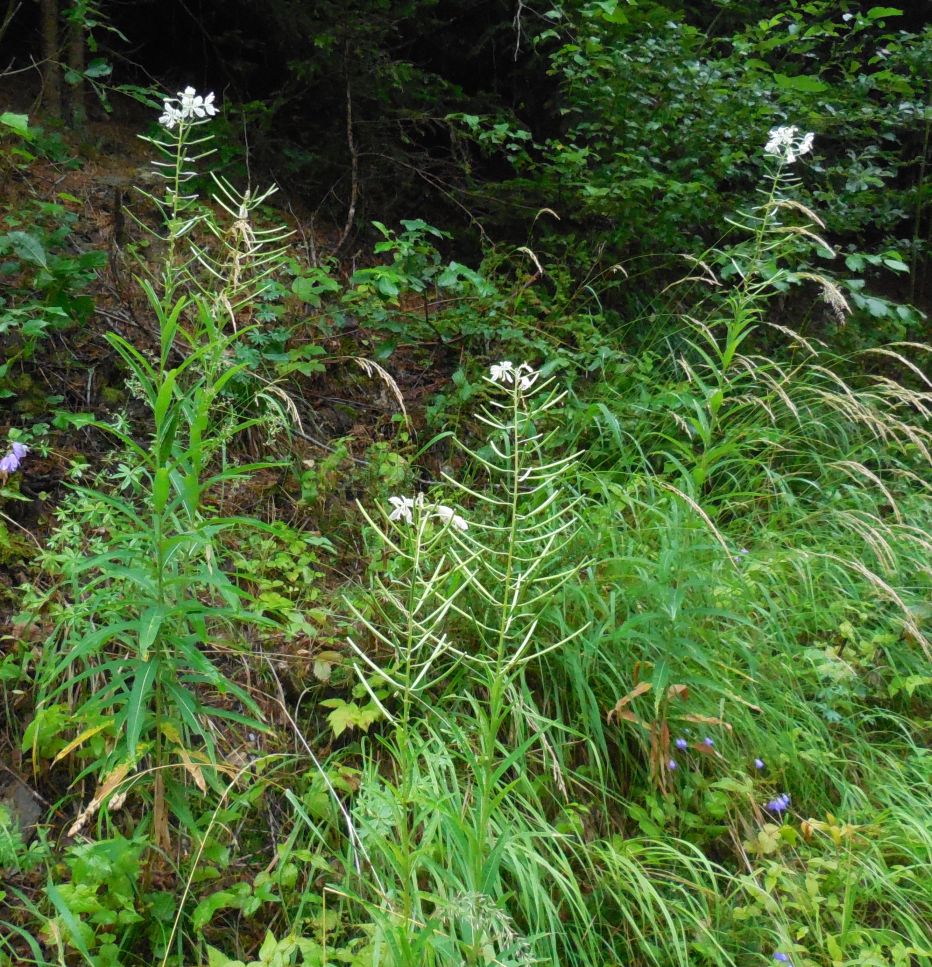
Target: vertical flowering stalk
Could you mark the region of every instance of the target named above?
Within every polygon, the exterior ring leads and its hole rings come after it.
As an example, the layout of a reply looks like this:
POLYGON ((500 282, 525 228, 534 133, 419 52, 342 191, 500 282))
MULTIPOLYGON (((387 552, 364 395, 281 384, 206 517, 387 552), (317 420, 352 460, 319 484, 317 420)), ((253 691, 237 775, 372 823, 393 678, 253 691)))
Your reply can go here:
POLYGON ((165 301, 171 301, 178 284, 178 267, 176 263, 176 245, 178 240, 187 235, 203 216, 194 212, 197 195, 185 193, 185 185, 195 177, 194 164, 212 154, 214 149, 205 147, 212 138, 209 134, 200 137, 197 130, 218 113, 214 94, 198 95, 190 85, 174 97, 164 97, 162 113, 158 121, 167 134, 160 137, 142 137, 158 150, 163 159, 152 162, 158 177, 166 183, 162 198, 140 189, 141 193, 157 206, 167 226, 167 250, 163 266, 162 287, 165 301))
POLYGON ((760 216, 756 216, 757 225, 754 254, 749 272, 745 275, 744 286, 746 291, 754 272, 760 265, 766 248, 765 243, 766 235, 773 229, 773 218, 779 207, 777 197, 781 184, 788 179, 786 169, 804 155, 812 150, 815 135, 810 131, 801 136, 796 126, 781 126, 771 129, 764 151, 766 157, 776 159, 776 166, 774 171, 767 201, 762 207, 760 216))

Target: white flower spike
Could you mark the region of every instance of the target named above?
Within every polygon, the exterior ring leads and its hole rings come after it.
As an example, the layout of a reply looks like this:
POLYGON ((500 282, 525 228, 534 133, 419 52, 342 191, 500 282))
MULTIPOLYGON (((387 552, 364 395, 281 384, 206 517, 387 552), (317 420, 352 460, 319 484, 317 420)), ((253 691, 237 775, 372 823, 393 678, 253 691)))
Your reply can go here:
POLYGON ((771 129, 769 139, 764 148, 766 154, 778 157, 788 164, 792 164, 800 157, 810 152, 814 141, 814 132, 809 132, 798 138, 799 129, 795 126, 782 126, 771 129))
POLYGON ((178 92, 176 98, 165 98, 163 104, 163 113, 159 119, 159 123, 170 130, 183 121, 215 116, 218 112, 215 102, 215 94, 211 92, 205 96, 198 95, 193 87, 189 86, 182 91, 178 92))
POLYGON ((535 371, 528 363, 522 363, 517 367, 510 361, 503 361, 490 367, 490 379, 503 385, 512 385, 517 381, 520 388, 525 391, 531 388, 539 376, 539 372, 535 371))

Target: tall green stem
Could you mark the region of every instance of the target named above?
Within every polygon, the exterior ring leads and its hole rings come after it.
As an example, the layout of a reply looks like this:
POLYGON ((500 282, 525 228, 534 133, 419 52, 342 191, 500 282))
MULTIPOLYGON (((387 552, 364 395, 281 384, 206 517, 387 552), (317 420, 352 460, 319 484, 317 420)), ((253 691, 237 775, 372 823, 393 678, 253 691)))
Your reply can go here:
MULTIPOLYGON (((506 674, 506 649, 516 601, 514 585, 515 554, 518 532, 518 514, 521 479, 521 455, 520 439, 521 395, 520 380, 516 378, 513 386, 511 419, 512 441, 509 505, 509 523, 505 569, 499 613, 495 658, 491 680, 488 684, 487 714, 481 738, 481 755, 476 823, 473 887, 477 893, 484 893, 485 867, 489 849, 490 827, 495 790, 493 786, 505 694, 509 683, 506 674)), ((471 958, 474 962, 481 962, 482 934, 473 939, 471 958)))

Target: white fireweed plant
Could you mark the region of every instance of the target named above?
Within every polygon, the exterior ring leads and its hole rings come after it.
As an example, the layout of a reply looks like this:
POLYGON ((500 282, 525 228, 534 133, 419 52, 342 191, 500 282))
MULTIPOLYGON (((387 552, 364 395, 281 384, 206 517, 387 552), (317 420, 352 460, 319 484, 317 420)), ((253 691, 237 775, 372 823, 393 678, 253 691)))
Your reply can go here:
POLYGON ((186 814, 181 785, 221 789, 226 781, 218 774, 218 741, 232 728, 261 729, 259 710, 247 692, 226 675, 218 658, 243 646, 242 626, 270 623, 249 609, 250 597, 224 572, 219 538, 227 529, 265 526, 251 517, 218 517, 211 507, 222 491, 270 463, 226 466, 224 442, 257 422, 232 412, 224 389, 245 367, 232 361, 234 344, 250 329, 236 324, 236 309, 258 292, 279 258, 282 231, 259 232, 250 225, 254 208, 271 193, 239 193, 219 178, 217 206, 231 218, 228 226, 190 191, 195 163, 211 155, 206 126, 217 112, 213 93, 202 97, 190 87, 164 102, 160 138, 146 138, 159 152, 156 168, 165 185, 163 195, 142 192, 158 209, 165 223, 162 267, 140 281, 151 309, 158 345, 138 347, 114 331, 108 334, 110 344, 128 366, 131 384, 148 410, 150 441, 123 425, 95 424, 118 439, 133 470, 124 489, 75 488, 88 506, 106 506, 110 525, 104 545, 78 547, 60 572, 75 594, 40 662, 40 711, 72 701, 75 721, 86 729, 69 748, 72 752, 96 735, 105 747, 84 773, 99 773, 98 789, 74 822, 73 834, 90 821, 97 810, 122 803, 130 786, 150 800, 155 843, 167 846, 172 801, 186 814))
POLYGON ((748 236, 729 250, 715 249, 692 262, 702 270, 683 281, 698 281, 717 290, 721 283, 707 263, 715 261, 730 270, 736 281, 708 320, 686 319, 695 336, 685 341, 692 354, 678 359, 688 381, 686 416, 680 421, 689 439, 682 441, 668 434, 662 437, 669 456, 685 471, 689 500, 696 499, 714 477, 727 477, 734 465, 735 445, 723 443, 729 431, 728 419, 736 428, 740 426, 740 407, 757 405, 746 393, 750 381, 767 376, 770 367, 743 356, 739 350, 762 320, 768 301, 777 291, 804 280, 816 281, 832 310, 842 315, 849 307, 837 286, 824 275, 785 268, 788 258, 799 253, 801 248, 817 248, 823 255, 834 256, 834 251, 816 231, 825 225, 812 211, 791 196, 799 183, 793 169, 798 160, 813 149, 814 133, 802 133, 794 126, 773 128, 763 149, 769 172, 762 203, 726 221, 748 236))
POLYGON ((561 637, 540 629, 544 611, 559 608, 561 590, 586 563, 569 563, 578 517, 570 481, 576 456, 549 456, 564 393, 530 364, 505 361, 492 366, 487 380, 492 396, 476 417, 488 430, 486 445, 477 449, 458 444, 479 476, 474 486, 444 473, 446 493, 399 494, 390 498, 378 517, 360 508, 390 561, 384 573, 376 574, 365 607, 348 605, 367 639, 350 638, 358 677, 371 698, 394 725, 386 744, 395 765, 396 786, 375 811, 383 818, 389 801, 395 829, 366 837, 366 796, 355 815, 373 860, 389 859, 378 880, 383 888, 394 879, 396 888, 366 906, 377 921, 388 917, 394 928, 382 926, 396 955, 410 956, 417 943, 454 943, 463 963, 532 963, 530 940, 503 926, 501 905, 532 855, 553 856, 527 849, 532 813, 515 823, 505 815, 518 808, 509 765, 535 751, 549 726, 534 721, 520 690, 524 672, 548 652, 563 647, 586 629, 584 625, 561 637), (432 803, 441 767, 458 773, 451 786, 473 790, 464 799, 434 810, 430 834, 443 838, 449 881, 437 880, 424 827, 424 796, 432 803), (498 920, 475 912, 497 910, 498 920))

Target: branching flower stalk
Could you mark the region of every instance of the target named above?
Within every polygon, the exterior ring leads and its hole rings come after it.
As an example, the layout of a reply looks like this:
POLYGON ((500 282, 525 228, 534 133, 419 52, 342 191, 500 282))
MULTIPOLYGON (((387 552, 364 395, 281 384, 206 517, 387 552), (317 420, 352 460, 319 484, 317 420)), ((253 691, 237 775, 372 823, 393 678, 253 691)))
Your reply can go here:
MULTIPOLYGON (((516 366, 508 361, 493 365, 488 382, 495 395, 477 417, 491 431, 486 449, 462 449, 487 480, 487 486, 474 489, 459 479, 445 478, 462 505, 473 504, 474 511, 462 513, 425 495, 392 497, 381 523, 362 510, 390 555, 389 580, 376 575, 368 614, 350 604, 354 616, 379 646, 389 648, 389 662, 381 663, 351 638, 358 675, 372 698, 395 724, 393 753, 399 775, 399 799, 408 804, 419 765, 409 743, 418 710, 436 720, 441 716, 429 699, 453 668, 468 669, 474 697, 463 696, 478 742, 477 756, 465 756, 475 794, 467 809, 470 864, 463 883, 469 894, 499 903, 505 891, 495 859, 495 826, 509 780, 503 764, 512 753, 504 745, 509 720, 518 706, 516 685, 525 668, 549 651, 564 646, 586 628, 544 646, 537 643, 541 613, 584 564, 557 567, 576 529, 575 501, 565 495, 574 456, 548 461, 546 454, 552 433, 539 429, 557 412, 564 394, 527 364, 516 366), (381 687, 397 700, 397 709, 391 711, 376 693, 381 687)), ((460 920, 468 963, 482 963, 496 940, 472 917, 460 920)), ((403 864, 400 923, 423 922, 415 870, 403 864)), ((397 831, 402 853, 416 848, 406 806, 397 831)))
MULTIPOLYGON (((473 814, 474 860, 472 889, 499 899, 493 874, 495 849, 493 816, 508 779, 502 774, 503 742, 516 693, 515 684, 525 668, 550 651, 563 647, 585 630, 585 625, 547 646, 535 647, 543 605, 556 600, 562 587, 585 565, 580 561, 556 571, 557 562, 568 559, 564 551, 575 535, 577 500, 567 497, 568 478, 576 459, 575 454, 549 461, 546 455, 552 433, 540 429, 559 408, 565 393, 524 362, 516 367, 507 360, 492 367, 487 381, 505 398, 494 398, 477 416, 489 429, 490 459, 464 446, 466 453, 489 474, 489 487, 484 491, 466 491, 486 507, 494 523, 486 524, 480 563, 472 585, 479 599, 475 609, 483 618, 473 618, 475 629, 488 648, 474 659, 475 677, 487 696, 484 710, 478 711, 480 755, 475 767, 476 801, 473 814)), ((472 939, 471 962, 482 963, 483 936, 472 939)), ((480 539, 467 537, 463 542, 466 547, 480 539)), ((450 483, 465 491, 465 485, 449 479, 450 483)))
MULTIPOLYGON (((85 682, 104 664, 108 673, 83 702, 81 714, 112 719, 116 740, 98 766, 104 771, 99 791, 75 825, 74 832, 108 799, 116 777, 130 776, 144 758, 156 765, 134 781, 145 787, 151 780, 154 839, 165 848, 169 834, 167 785, 178 781, 166 765, 174 758, 203 793, 218 783, 217 722, 226 719, 261 730, 261 714, 249 694, 225 675, 209 656, 214 634, 236 643, 236 627, 271 623, 246 607, 248 596, 224 573, 216 546, 220 534, 233 527, 262 527, 251 517, 216 517, 205 505, 205 496, 272 463, 228 467, 216 460, 223 443, 216 416, 227 386, 245 367, 232 361, 234 345, 249 329, 225 326, 228 313, 220 308, 245 299, 276 266, 276 251, 246 229, 252 208, 249 192, 241 197, 227 184, 226 197, 239 215, 233 241, 214 257, 191 241, 191 230, 202 223, 223 243, 223 232, 210 211, 197 211, 197 197, 184 191, 194 174, 193 163, 211 154, 198 130, 216 112, 212 94, 202 98, 191 87, 166 101, 160 123, 175 139, 150 139, 164 159, 156 163, 166 186, 163 197, 147 194, 167 223, 163 262, 156 280, 141 280, 160 337, 154 360, 117 333, 108 333, 109 344, 122 358, 149 413, 151 441, 147 448, 127 429, 97 423, 117 438, 139 469, 129 494, 83 491, 113 509, 115 522, 105 549, 76 562, 72 570, 87 613, 97 621, 73 630, 63 621, 59 646, 48 652, 43 680, 53 684, 43 700, 52 701, 73 681, 85 682), (204 701, 209 694, 231 696, 246 716, 219 703, 211 708, 204 701), (216 269, 204 283, 193 269, 213 264, 216 269), (179 257, 179 241, 190 243, 188 257, 179 257)), ((253 424, 234 413, 236 432, 253 424)))
MULTIPOLYGON (((779 226, 777 217, 781 211, 792 210, 800 212, 821 227, 819 219, 802 204, 780 196, 797 181, 789 168, 801 157, 810 152, 814 141, 814 133, 801 134, 795 126, 773 128, 763 151, 774 162, 765 201, 758 208, 742 213, 739 219, 728 219, 729 223, 752 234, 751 251, 746 264, 739 267, 733 256, 730 260, 740 274, 740 282, 728 296, 724 338, 720 340, 707 325, 696 324, 706 345, 695 347, 709 367, 713 380, 712 386, 705 384, 693 369, 686 367, 689 378, 700 383, 706 392, 707 411, 691 421, 702 446, 702 452, 692 474, 696 484, 702 485, 708 477, 721 412, 727 400, 731 369, 737 358, 741 345, 752 333, 763 312, 766 299, 780 279, 789 277, 789 271, 779 268, 771 275, 763 275, 765 259, 786 249, 788 238, 803 236, 818 243, 825 251, 834 254, 830 246, 808 226, 779 226)), ((828 283, 820 278, 824 289, 828 283)))
POLYGON ((185 187, 196 175, 195 164, 214 153, 214 148, 203 148, 213 139, 210 134, 199 135, 199 129, 218 113, 213 92, 201 97, 190 86, 173 98, 165 97, 163 104, 163 112, 158 121, 166 133, 159 137, 141 137, 156 148, 162 159, 154 161, 155 175, 166 184, 162 198, 140 188, 140 193, 157 207, 166 226, 166 253, 162 265, 161 285, 163 298, 172 303, 179 284, 183 266, 177 266, 177 247, 179 240, 190 234, 195 225, 206 216, 196 212, 197 195, 184 192, 185 187))
POLYGON ((355 669, 370 697, 394 725, 392 753, 398 771, 396 829, 399 842, 399 906, 392 912, 402 926, 424 921, 416 875, 412 862, 416 847, 413 808, 414 789, 420 765, 411 745, 416 707, 429 710, 428 695, 437 688, 452 668, 448 655, 451 648, 445 625, 457 598, 468 589, 478 551, 453 557, 447 547, 450 531, 461 532, 470 525, 448 505, 432 503, 421 493, 416 497, 397 496, 390 499, 391 509, 377 523, 360 504, 361 511, 393 558, 388 576, 375 575, 372 599, 374 614, 365 614, 351 602, 347 602, 350 611, 378 644, 388 648, 392 658, 388 664, 379 664, 351 637, 348 642, 359 660, 355 669), (388 690, 391 701, 387 703, 376 693, 381 688, 388 690), (394 712, 386 706, 398 704, 394 712))

